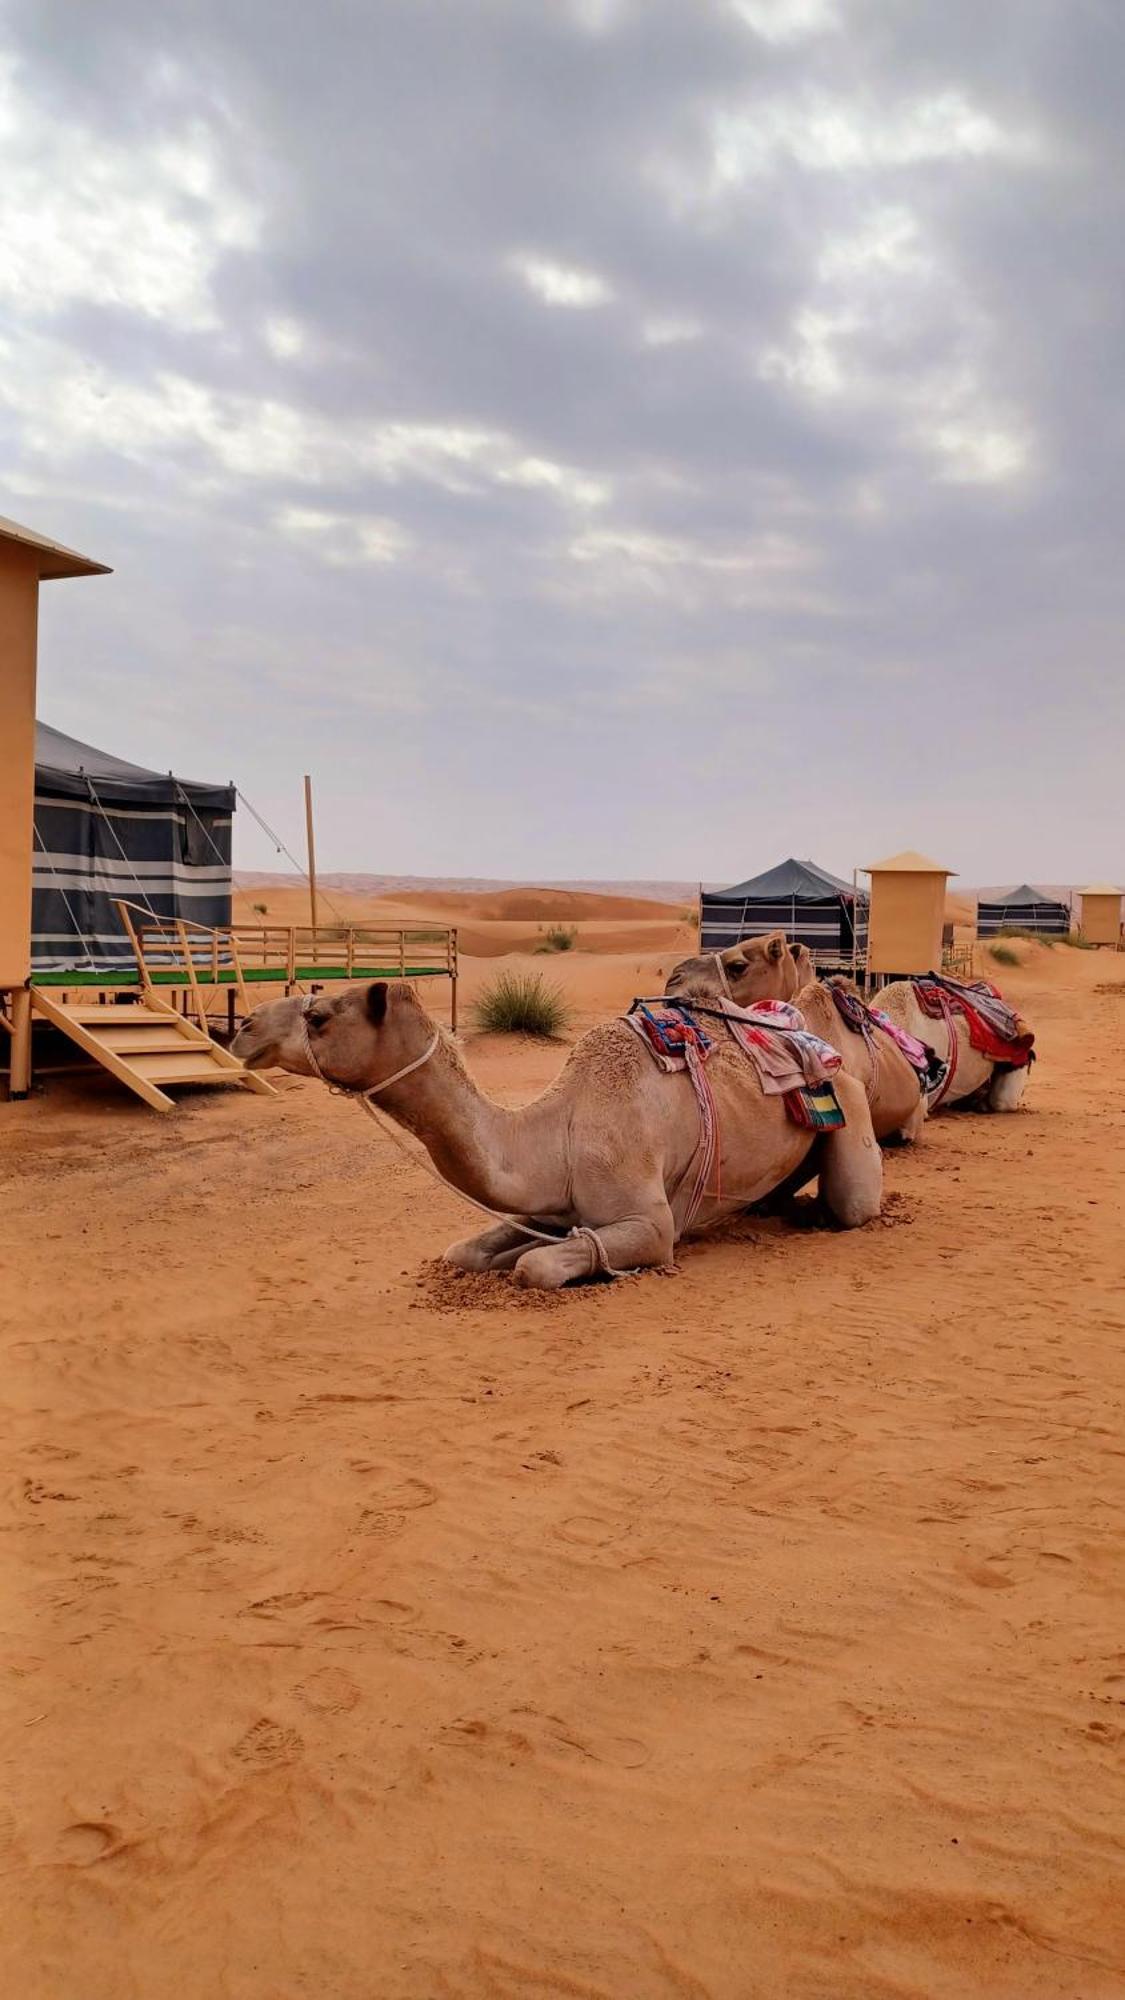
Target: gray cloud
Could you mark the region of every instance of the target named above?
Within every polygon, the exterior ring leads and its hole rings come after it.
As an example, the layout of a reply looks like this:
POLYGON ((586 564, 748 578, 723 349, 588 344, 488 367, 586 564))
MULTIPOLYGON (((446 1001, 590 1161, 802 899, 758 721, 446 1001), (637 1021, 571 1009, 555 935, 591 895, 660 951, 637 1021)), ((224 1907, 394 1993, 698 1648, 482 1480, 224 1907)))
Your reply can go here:
POLYGON ((901 844, 935 848, 970 880, 1119 874, 1121 436, 1122 33, 1115 10, 1044 0, 870 2, 866 0, 477 0, 336 0, 318 10, 116 0, 0 0, 0 422, 9 512, 115 563, 114 579, 45 593, 43 713, 130 756, 238 779, 270 816, 294 827, 299 771, 318 773, 326 866, 539 875, 731 875, 795 850, 843 870, 901 844))

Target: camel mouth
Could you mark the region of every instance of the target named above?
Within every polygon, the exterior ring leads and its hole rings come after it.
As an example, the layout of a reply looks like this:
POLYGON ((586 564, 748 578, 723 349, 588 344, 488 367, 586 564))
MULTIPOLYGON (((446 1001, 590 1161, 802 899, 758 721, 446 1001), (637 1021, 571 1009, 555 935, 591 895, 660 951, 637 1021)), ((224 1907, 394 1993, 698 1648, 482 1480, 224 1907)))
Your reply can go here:
POLYGON ((234 1039, 230 1045, 231 1053, 237 1057, 246 1069, 253 1070, 273 1066, 275 1062, 274 1050, 269 1043, 254 1045, 251 1039, 251 1030, 243 1029, 234 1039))

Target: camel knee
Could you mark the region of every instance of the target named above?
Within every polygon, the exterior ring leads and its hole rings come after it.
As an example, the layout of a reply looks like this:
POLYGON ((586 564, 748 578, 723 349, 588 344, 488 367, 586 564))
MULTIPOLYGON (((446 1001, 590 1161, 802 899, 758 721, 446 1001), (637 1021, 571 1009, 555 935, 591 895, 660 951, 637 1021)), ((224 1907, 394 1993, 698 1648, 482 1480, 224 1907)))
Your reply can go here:
POLYGON ((517 1224, 501 1223, 472 1237, 455 1242, 444 1252, 442 1261, 457 1269, 468 1272, 482 1272, 494 1269, 508 1261, 528 1242, 527 1234, 517 1224))
POLYGON ((915 1144, 921 1138, 927 1115, 927 1100, 920 1094, 918 1102, 900 1129, 898 1136, 904 1144, 915 1144))
POLYGON ((842 1133, 834 1136, 837 1144, 827 1147, 820 1175, 820 1190, 830 1214, 839 1226, 846 1229, 858 1228, 876 1218, 881 1212, 883 1177, 882 1155, 872 1134, 865 1134, 844 1145, 839 1144, 844 1137, 842 1133))
POLYGON ((456 1269, 467 1272, 480 1272, 487 1269, 491 1261, 491 1255, 482 1245, 478 1237, 459 1241, 449 1246, 443 1253, 442 1262, 450 1265, 456 1269))
POLYGON ((998 1112, 1012 1112, 1019 1108, 1027 1084, 1028 1070, 1026 1065, 1019 1068, 998 1071, 993 1075, 989 1090, 989 1105, 992 1110, 998 1112))
POLYGON ((560 1289, 574 1278, 588 1275, 590 1271, 590 1259, 585 1247, 573 1245, 568 1241, 557 1246, 543 1246, 527 1251, 519 1257, 512 1270, 512 1282, 521 1288, 551 1291, 560 1289))

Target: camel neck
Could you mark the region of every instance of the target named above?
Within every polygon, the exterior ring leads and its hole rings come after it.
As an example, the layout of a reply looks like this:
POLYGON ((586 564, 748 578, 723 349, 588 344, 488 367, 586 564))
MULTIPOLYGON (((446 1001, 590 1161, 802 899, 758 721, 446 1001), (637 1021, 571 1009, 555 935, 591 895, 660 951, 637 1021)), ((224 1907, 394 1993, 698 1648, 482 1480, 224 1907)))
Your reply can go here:
POLYGON ((455 1055, 442 1043, 428 1063, 375 1099, 376 1105, 421 1141, 441 1175, 472 1198, 502 1212, 550 1214, 565 1211, 568 1202, 564 1150, 546 1141, 544 1099, 516 1111, 500 1106, 482 1092, 455 1055))

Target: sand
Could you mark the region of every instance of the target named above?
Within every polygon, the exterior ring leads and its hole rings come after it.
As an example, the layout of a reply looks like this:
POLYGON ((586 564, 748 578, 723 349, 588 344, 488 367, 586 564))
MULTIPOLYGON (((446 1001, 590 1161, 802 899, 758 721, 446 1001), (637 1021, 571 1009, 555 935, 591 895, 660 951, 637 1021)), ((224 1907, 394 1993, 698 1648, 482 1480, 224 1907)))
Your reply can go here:
MULTIPOLYGON (((794 2000, 1096 2000, 1125 1993, 1123 1277, 1125 962, 1024 946, 1006 985, 1036 1021, 1042 1054, 1021 1115, 935 1120, 918 1152, 890 1156, 885 1222, 848 1236, 755 1222, 683 1252, 681 1271, 543 1300, 435 1271, 430 1259, 471 1224, 461 1207, 320 1086, 287 1078, 277 1100, 196 1095, 165 1123, 103 1085, 67 1082, 1 1119, 0 1326, 5 1434, 2 1878, 5 1990, 31 2000, 794 2000)), ((620 1004, 662 961, 583 956, 553 964, 588 1020, 620 1004)), ((552 1048, 475 1041, 469 1057, 488 1088, 515 1103, 545 1084, 560 1060, 552 1048)))

